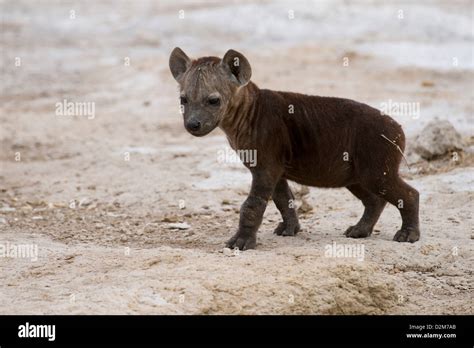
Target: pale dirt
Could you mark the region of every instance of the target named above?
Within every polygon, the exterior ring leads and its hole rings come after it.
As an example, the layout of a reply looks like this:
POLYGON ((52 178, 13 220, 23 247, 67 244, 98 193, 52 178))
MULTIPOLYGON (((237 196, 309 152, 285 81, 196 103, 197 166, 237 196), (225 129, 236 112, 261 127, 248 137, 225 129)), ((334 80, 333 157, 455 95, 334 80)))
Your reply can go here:
MULTIPOLYGON (((228 145, 220 129, 203 138, 194 138, 184 131, 177 104, 177 87, 167 68, 168 53, 175 45, 172 32, 154 33, 147 29, 155 13, 174 18, 180 6, 142 1, 114 6, 104 1, 93 8, 73 3, 43 2, 42 6, 14 1, 2 3, 2 58, 0 210, 0 243, 39 245, 39 259, 0 258, 0 314, 280 314, 473 314, 473 187, 472 154, 464 152, 456 163, 448 156, 433 163, 422 162, 403 169, 404 177, 421 192, 421 240, 414 244, 392 242, 392 237, 402 223, 395 207, 387 207, 370 239, 352 240, 342 236, 347 227, 356 223, 364 208, 346 189, 325 190, 312 187, 305 198, 314 210, 300 215, 302 230, 296 237, 279 237, 271 234, 281 218, 271 201, 258 234, 257 250, 224 254, 222 245, 236 230, 239 208, 250 186, 250 176, 242 166, 217 163, 217 151, 228 145), (96 118, 56 116, 54 104, 64 99, 96 102, 96 118), (344 244, 364 243, 365 260, 326 257, 325 246, 334 242, 344 244), (185 222, 191 226, 185 230, 169 229, 172 222, 185 222), (75 24, 68 23, 69 8, 77 8, 78 15, 75 24), (22 67, 13 66, 15 56, 22 56, 22 67), (131 66, 122 65, 125 56, 131 56, 131 66), (124 161, 124 152, 130 152, 130 161, 124 161), (21 153, 21 161, 15 161, 16 152, 21 153)), ((340 44, 297 42, 291 45, 268 44, 264 49, 242 43, 254 70, 253 80, 262 87, 352 98, 377 106, 381 100, 417 100, 430 110, 439 110, 440 115, 454 110, 464 122, 472 115, 472 70, 448 71, 397 66, 375 56, 345 50, 340 44), (351 56, 350 70, 340 64, 343 56, 351 56)), ((195 45, 189 55, 223 54, 230 44, 236 49, 243 36, 218 33, 215 44, 195 45)), ((419 127, 414 120, 401 118, 410 140, 419 127)), ((472 144, 472 128, 461 129, 466 142, 472 144)), ((204 25, 195 35, 208 34, 204 25)))

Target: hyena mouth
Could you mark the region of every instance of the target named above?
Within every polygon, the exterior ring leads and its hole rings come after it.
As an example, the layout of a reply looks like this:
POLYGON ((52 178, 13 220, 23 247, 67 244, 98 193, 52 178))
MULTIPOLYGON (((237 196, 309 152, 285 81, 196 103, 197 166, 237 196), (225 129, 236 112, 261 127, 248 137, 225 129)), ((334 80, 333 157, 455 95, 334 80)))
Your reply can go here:
POLYGON ((197 137, 201 137, 206 135, 213 131, 217 126, 218 124, 218 122, 217 122, 213 124, 207 124, 209 123, 204 124, 201 126, 193 128, 186 127, 186 130, 192 135, 197 137))

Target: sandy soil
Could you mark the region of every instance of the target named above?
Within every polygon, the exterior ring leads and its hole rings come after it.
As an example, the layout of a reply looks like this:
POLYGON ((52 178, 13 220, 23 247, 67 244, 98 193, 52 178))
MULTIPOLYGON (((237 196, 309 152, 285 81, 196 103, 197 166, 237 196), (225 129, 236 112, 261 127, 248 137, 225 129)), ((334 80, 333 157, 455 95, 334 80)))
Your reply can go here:
POLYGON ((113 5, 109 2, 37 2, 2 1, 2 66, 0 182, 0 246, 28 244, 38 247, 38 258, 0 257, 0 314, 120 314, 200 314, 204 313, 275 314, 354 314, 432 314, 473 313, 474 236, 472 214, 474 209, 472 68, 469 37, 472 20, 469 2, 431 2, 425 8, 404 4, 406 22, 400 23, 396 17, 400 5, 395 2, 375 9, 368 2, 340 3, 318 1, 314 10, 308 2, 297 5, 295 22, 287 22, 288 5, 246 2, 236 11, 233 4, 160 3, 144 0, 113 5), (250 186, 250 176, 241 165, 218 163, 217 152, 228 145, 220 129, 198 140, 185 132, 178 112, 177 87, 166 64, 172 47, 179 45, 191 55, 222 55, 231 47, 245 52, 253 67, 253 80, 262 87, 352 98, 377 107, 386 100, 417 101, 421 106, 421 118, 398 117, 411 141, 424 124, 436 117, 450 120, 463 133, 466 149, 455 162, 450 154, 432 162, 420 161, 402 169, 404 177, 420 191, 422 239, 413 245, 391 241, 401 222, 395 207, 387 207, 370 239, 348 240, 342 233, 359 219, 364 207, 346 189, 311 189, 307 195, 299 194, 301 231, 296 237, 277 237, 271 233, 281 219, 271 201, 259 232, 258 249, 239 253, 222 249, 237 226, 239 208, 250 186), (55 115, 55 103, 64 99, 96 103, 95 118, 55 115), (334 244, 364 246, 364 260, 347 257, 327 257, 326 246, 334 244), (405 61, 387 58, 388 48, 399 42, 405 61), (425 56, 410 58, 410 47, 425 47, 425 56), (354 20, 352 30, 341 31, 339 20, 354 20), (175 229, 172 223, 187 222, 189 229, 175 229), (451 57, 459 56, 460 66, 451 67, 451 57), (185 20, 178 19, 179 9, 185 9, 185 20), (449 48, 449 52, 438 49, 434 55, 429 47, 449 48), (342 66, 343 57, 350 57, 350 66, 342 66), (15 57, 21 57, 21 66, 15 66, 15 57), (443 20, 454 25, 444 30, 443 20), (227 21, 229 26, 215 30, 227 21))

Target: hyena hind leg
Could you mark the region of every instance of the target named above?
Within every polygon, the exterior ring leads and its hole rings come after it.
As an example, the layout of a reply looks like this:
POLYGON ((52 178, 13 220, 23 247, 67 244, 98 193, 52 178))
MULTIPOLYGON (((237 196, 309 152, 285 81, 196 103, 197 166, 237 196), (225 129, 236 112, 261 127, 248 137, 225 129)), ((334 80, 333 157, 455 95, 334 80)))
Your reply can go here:
POLYGON ((370 236, 376 223, 378 220, 387 202, 382 198, 364 188, 358 184, 347 186, 348 190, 361 200, 364 206, 364 211, 363 215, 357 224, 348 228, 344 233, 346 237, 357 238, 364 238, 370 236))
POLYGON ((402 226, 400 230, 396 232, 393 238, 394 241, 403 242, 410 242, 412 243, 418 241, 420 237, 419 222, 419 194, 417 190, 409 185, 397 176, 386 185, 387 188, 383 190, 383 198, 384 198, 398 209, 402 218, 402 226))
POLYGON ((282 216, 283 220, 274 231, 275 234, 285 236, 293 236, 300 230, 300 226, 294 205, 294 197, 288 184, 286 179, 281 178, 277 184, 273 193, 272 197, 275 204, 282 216))

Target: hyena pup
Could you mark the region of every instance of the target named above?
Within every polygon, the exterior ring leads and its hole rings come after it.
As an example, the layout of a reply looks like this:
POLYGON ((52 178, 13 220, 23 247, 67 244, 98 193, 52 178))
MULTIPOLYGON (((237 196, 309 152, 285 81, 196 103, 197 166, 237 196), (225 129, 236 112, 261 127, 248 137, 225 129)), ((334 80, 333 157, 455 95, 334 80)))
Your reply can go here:
POLYGON ((268 201, 271 197, 284 219, 273 232, 280 236, 294 236, 300 228, 293 202, 294 197, 286 180, 290 180, 303 185, 330 188, 344 187, 361 200, 365 208, 363 215, 359 222, 345 231, 347 237, 360 238, 369 237, 387 202, 397 207, 401 215, 402 226, 392 239, 399 242, 414 242, 419 240, 419 193, 401 179, 398 172, 405 145, 405 137, 401 126, 390 117, 365 104, 342 98, 311 96, 302 94, 261 89, 251 81, 251 67, 245 56, 234 50, 227 51, 223 58, 207 57, 192 60, 178 47, 171 52, 169 64, 172 75, 179 84, 184 125, 188 132, 195 136, 205 136, 218 126, 224 131, 232 148, 238 150, 252 149, 258 152, 258 160, 255 166, 244 163, 252 175, 252 183, 249 195, 241 207, 238 231, 225 243, 228 248, 251 249, 256 247, 256 236, 268 201))

